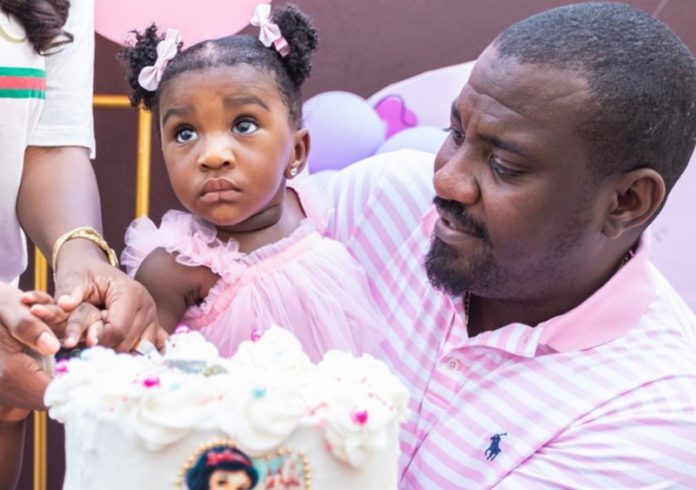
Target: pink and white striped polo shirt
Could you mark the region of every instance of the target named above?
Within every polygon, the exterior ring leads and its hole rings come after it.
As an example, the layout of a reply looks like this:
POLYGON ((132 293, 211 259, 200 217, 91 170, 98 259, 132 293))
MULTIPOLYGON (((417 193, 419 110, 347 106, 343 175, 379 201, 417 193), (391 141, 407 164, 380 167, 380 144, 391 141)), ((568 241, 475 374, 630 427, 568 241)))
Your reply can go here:
POLYGON ((600 289, 577 308, 534 327, 516 323, 469 338, 461 298, 452 298, 430 287, 423 266, 432 228, 432 154, 404 151, 377 156, 336 173, 312 177, 334 203, 329 233, 346 245, 367 270, 375 300, 386 319, 387 338, 381 354, 411 390, 409 417, 402 427, 399 488, 424 490, 489 488, 504 489, 565 488, 696 488, 696 316, 648 260, 647 239, 643 239, 634 257, 600 289))

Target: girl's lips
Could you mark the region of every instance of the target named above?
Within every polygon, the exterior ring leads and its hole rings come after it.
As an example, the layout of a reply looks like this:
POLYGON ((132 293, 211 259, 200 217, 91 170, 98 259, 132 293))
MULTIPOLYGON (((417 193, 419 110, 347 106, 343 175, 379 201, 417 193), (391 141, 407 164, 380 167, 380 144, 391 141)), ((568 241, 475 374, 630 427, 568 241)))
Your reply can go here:
POLYGON ((223 201, 224 202, 231 202, 235 200, 239 193, 239 191, 234 189, 219 191, 211 191, 201 195, 201 199, 203 202, 212 203, 223 201))
POLYGON ((204 197, 208 194, 221 194, 231 192, 233 193, 240 192, 240 190, 232 181, 222 178, 215 179, 210 179, 205 182, 201 189, 201 196, 204 197))

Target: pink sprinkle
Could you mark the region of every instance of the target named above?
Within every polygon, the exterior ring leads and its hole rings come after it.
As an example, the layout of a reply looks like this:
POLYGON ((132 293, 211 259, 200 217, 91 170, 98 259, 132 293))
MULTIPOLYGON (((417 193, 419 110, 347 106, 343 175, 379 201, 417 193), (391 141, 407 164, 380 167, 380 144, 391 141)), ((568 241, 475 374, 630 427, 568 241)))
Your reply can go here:
POLYGON ((357 410, 353 412, 353 420, 358 424, 363 426, 367 423, 368 419, 368 414, 367 410, 357 410))
POLYGON ((148 377, 143 380, 143 384, 146 388, 150 388, 160 386, 160 380, 158 376, 151 376, 149 377, 148 377))
POLYGON ((69 369, 68 368, 69 361, 64 359, 57 362, 55 368, 55 372, 58 374, 64 374, 68 373, 69 369))
POLYGON ((175 334, 182 334, 187 333, 191 331, 191 329, 189 326, 182 324, 181 324, 177 326, 174 331, 175 334))
POLYGON ((332 452, 333 451, 333 447, 331 443, 327 440, 325 440, 324 443, 325 450, 328 452, 332 452))
POLYGON ((263 331, 259 329, 254 329, 251 334, 251 340, 255 342, 259 340, 263 335, 263 331))

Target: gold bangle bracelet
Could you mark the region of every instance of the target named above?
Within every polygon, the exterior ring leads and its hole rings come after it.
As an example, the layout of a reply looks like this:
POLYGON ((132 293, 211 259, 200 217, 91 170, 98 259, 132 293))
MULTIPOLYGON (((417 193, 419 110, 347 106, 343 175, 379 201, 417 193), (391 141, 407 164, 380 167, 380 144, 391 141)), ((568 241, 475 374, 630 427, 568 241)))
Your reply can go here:
POLYGON ((56 239, 52 248, 52 259, 51 263, 55 279, 57 268, 57 257, 61 248, 68 240, 77 239, 85 239, 93 243, 105 253, 109 263, 115 267, 119 266, 118 260, 115 252, 104 239, 94 228, 87 226, 81 226, 73 229, 63 234, 56 239))

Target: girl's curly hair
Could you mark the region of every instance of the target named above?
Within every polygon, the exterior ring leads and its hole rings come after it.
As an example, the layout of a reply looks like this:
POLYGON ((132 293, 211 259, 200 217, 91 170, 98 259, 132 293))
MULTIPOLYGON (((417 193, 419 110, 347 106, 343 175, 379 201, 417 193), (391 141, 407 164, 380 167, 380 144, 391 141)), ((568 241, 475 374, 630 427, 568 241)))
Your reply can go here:
POLYGON ((272 47, 265 47, 256 37, 248 35, 233 35, 213 40, 205 41, 180 51, 168 64, 156 91, 150 92, 139 85, 138 76, 144 67, 153 65, 157 57, 156 49, 163 36, 159 34, 157 27, 154 23, 141 32, 134 31, 135 41, 132 45, 124 47, 119 54, 127 69, 126 79, 131 89, 130 99, 133 107, 142 102, 145 107, 151 110, 156 110, 159 95, 168 82, 183 72, 223 66, 233 66, 239 64, 247 64, 272 73, 282 97, 288 107, 292 121, 297 123, 301 121, 302 102, 300 88, 311 72, 311 58, 318 45, 318 35, 309 18, 296 7, 289 4, 273 10, 272 18, 278 25, 282 34, 288 43, 290 51, 284 58, 272 47))

